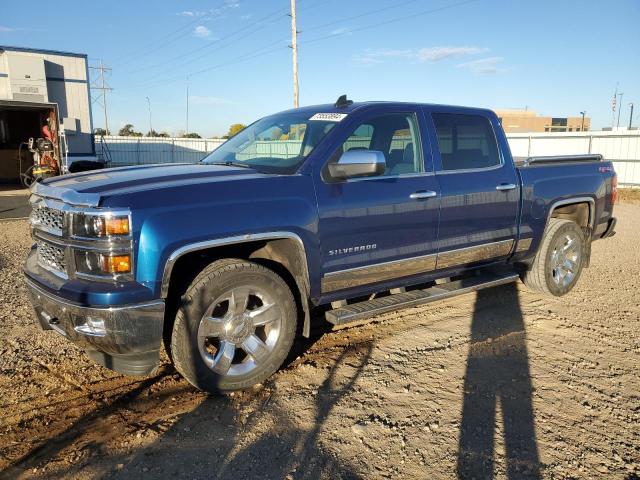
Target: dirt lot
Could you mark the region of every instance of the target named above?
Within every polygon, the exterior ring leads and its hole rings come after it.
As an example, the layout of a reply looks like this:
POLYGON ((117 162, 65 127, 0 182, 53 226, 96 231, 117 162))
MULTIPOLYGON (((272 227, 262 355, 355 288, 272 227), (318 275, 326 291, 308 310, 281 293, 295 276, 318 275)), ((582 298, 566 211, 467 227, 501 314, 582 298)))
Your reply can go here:
POLYGON ((246 393, 214 398, 195 391, 166 365, 155 376, 140 379, 122 377, 89 362, 79 350, 52 332, 42 332, 34 325, 19 271, 29 243, 26 221, 0 221, 0 477, 149 478, 381 478, 488 478, 572 478, 640 479, 640 205, 618 205, 618 235, 593 245, 593 261, 570 296, 550 299, 527 291, 521 285, 502 287, 380 317, 372 323, 322 335, 308 341, 302 354, 263 386, 246 393))

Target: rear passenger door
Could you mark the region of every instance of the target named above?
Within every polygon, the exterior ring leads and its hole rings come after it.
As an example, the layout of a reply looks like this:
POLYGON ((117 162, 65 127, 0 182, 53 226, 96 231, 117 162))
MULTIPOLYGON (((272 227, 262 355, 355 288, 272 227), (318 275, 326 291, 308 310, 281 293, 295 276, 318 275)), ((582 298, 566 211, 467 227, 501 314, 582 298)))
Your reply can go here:
POLYGON ((498 144, 495 129, 499 128, 496 117, 489 112, 470 110, 459 113, 445 110, 436 110, 426 113, 433 123, 432 133, 436 150, 436 172, 441 192, 441 207, 438 242, 437 269, 446 269, 493 261, 509 256, 518 231, 516 225, 520 194, 516 171, 513 163, 504 158, 498 144))

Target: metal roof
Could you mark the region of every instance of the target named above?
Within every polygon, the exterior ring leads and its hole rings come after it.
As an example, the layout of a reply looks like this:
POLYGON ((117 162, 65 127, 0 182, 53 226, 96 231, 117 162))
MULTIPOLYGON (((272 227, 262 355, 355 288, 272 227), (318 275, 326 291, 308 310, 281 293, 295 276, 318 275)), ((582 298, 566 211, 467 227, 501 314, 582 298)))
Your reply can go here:
POLYGON ((25 47, 19 47, 0 45, 0 51, 13 51, 22 52, 37 53, 54 55, 67 56, 74 57, 87 58, 87 54, 83 54, 71 52, 57 51, 58 50, 41 49, 25 47))

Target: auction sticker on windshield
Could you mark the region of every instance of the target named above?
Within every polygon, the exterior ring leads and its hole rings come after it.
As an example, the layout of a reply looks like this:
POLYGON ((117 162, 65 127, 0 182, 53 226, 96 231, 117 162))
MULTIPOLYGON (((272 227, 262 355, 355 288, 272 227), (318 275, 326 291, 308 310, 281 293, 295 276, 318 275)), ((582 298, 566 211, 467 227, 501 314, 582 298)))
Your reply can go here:
POLYGON ((338 122, 342 120, 347 117, 347 114, 341 113, 316 113, 308 120, 327 121, 333 121, 338 122))

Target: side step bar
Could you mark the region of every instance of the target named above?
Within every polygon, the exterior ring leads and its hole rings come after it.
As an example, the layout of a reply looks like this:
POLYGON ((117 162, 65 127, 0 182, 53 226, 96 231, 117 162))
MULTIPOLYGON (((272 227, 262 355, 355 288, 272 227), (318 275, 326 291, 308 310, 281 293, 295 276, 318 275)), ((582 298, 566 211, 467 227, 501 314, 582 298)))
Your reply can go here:
POLYGON ((425 289, 393 294, 388 296, 344 306, 340 308, 327 311, 325 315, 327 321, 335 325, 342 325, 361 320, 376 315, 392 311, 420 305, 486 288, 513 282, 519 278, 518 274, 513 272, 503 273, 494 273, 488 272, 477 276, 441 284, 425 289))

